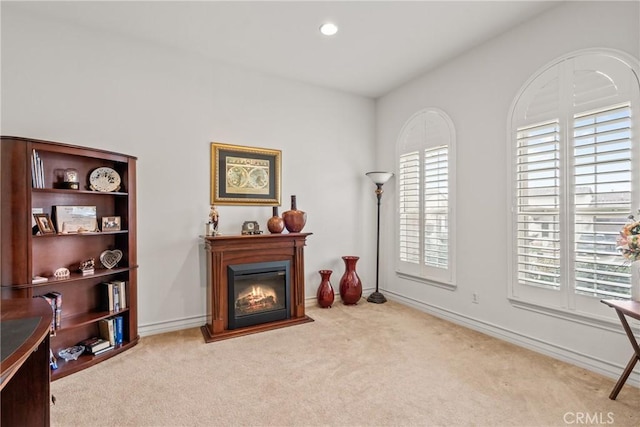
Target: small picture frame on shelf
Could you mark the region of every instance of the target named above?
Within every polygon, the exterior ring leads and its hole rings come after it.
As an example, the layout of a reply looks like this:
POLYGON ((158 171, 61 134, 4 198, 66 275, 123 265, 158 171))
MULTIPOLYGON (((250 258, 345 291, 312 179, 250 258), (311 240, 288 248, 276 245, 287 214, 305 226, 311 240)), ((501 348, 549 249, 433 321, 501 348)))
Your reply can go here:
POLYGON ((102 230, 103 232, 112 231, 120 231, 121 229, 121 217, 119 216, 109 216, 107 217, 102 217, 102 230))
POLYGON ((50 234, 55 234, 56 231, 48 213, 35 213, 33 214, 39 233, 43 235, 50 234))

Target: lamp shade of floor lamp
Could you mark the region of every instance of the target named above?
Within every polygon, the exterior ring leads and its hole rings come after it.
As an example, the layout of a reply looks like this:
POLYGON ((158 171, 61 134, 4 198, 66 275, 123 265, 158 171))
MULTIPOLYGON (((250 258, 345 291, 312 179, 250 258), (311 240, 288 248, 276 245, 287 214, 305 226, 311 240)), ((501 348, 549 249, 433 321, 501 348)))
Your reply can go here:
POLYGON ((369 172, 365 174, 377 185, 375 192, 377 199, 377 229, 376 252, 376 286, 375 290, 367 299, 368 302, 379 304, 384 303, 387 301, 383 294, 379 292, 379 263, 380 241, 380 207, 382 194, 383 192, 382 187, 393 175, 393 173, 387 172, 369 172))

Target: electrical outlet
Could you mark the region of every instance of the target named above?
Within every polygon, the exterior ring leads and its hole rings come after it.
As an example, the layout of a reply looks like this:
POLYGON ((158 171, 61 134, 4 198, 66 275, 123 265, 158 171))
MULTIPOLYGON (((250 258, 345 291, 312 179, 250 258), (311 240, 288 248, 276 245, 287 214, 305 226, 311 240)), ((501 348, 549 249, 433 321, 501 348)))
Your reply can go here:
POLYGON ((472 302, 476 304, 479 304, 479 296, 477 292, 474 292, 472 296, 472 302))

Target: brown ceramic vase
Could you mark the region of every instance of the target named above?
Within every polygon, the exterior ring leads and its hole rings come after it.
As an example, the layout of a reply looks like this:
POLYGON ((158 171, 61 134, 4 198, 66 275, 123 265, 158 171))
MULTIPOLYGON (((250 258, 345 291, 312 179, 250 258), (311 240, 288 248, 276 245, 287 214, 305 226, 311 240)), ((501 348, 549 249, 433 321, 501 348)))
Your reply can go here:
POLYGON ((268 220, 267 224, 267 228, 271 234, 277 234, 281 233, 284 229, 284 221, 278 214, 278 207, 274 205, 273 210, 273 216, 268 220))
POLYGON ((318 288, 317 293, 317 300, 320 307, 325 308, 330 308, 334 301, 335 295, 334 290, 330 282, 330 277, 332 273, 332 270, 320 270, 319 273, 321 276, 321 282, 318 288))
POLYGON ((296 196, 292 194, 291 199, 291 210, 284 212, 282 215, 286 229, 291 233, 299 233, 304 228, 306 221, 306 213, 297 209, 297 205, 296 196))
POLYGON ((345 264, 345 271, 340 281, 340 297, 345 305, 353 305, 358 303, 362 295, 362 283, 356 272, 356 264, 359 259, 357 256, 343 256, 342 258, 345 264))

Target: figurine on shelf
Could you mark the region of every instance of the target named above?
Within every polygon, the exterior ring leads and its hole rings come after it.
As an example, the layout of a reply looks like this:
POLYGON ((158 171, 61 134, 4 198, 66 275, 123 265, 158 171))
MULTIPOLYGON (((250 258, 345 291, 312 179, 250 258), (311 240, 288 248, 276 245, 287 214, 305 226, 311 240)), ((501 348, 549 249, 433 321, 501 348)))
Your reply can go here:
POLYGON ((62 267, 57 269, 56 269, 54 273, 54 277, 59 278, 57 279, 68 278, 70 275, 70 273, 68 269, 64 267, 62 267))
POLYGON ((79 270, 83 275, 94 274, 95 262, 93 258, 81 262, 80 265, 79 270))
POLYGON ((209 215, 209 221, 207 225, 207 233, 205 233, 209 236, 214 236, 218 234, 219 213, 215 205, 211 205, 211 207, 209 215))

